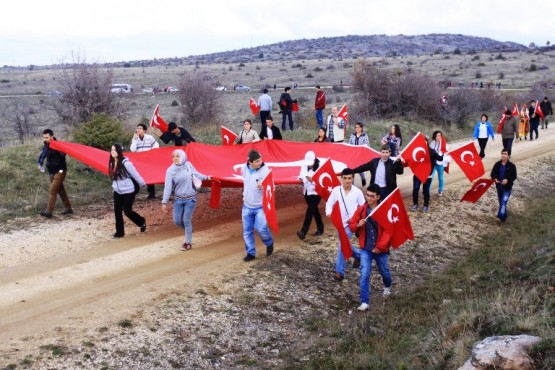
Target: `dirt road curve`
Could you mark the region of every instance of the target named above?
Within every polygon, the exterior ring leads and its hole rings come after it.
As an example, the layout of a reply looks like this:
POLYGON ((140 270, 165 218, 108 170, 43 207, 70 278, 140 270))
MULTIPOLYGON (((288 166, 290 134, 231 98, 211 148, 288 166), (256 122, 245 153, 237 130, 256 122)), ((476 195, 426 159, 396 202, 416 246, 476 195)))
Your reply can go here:
MULTIPOLYGON (((149 226, 145 234, 140 234, 136 228, 127 224, 127 236, 122 239, 110 239, 113 228, 112 216, 104 210, 94 211, 89 215, 79 215, 80 210, 76 210, 76 216, 68 218, 55 217, 51 220, 35 220, 21 230, 0 235, 0 353, 9 352, 15 341, 22 350, 22 338, 58 328, 68 327, 79 328, 94 327, 108 320, 119 320, 160 294, 177 289, 192 293, 204 283, 216 281, 223 275, 246 268, 242 258, 245 254, 241 231, 239 190, 231 190, 221 210, 204 212, 203 219, 195 223, 193 250, 186 252, 179 251, 183 235, 168 219, 161 220, 159 203, 138 202, 143 205, 141 210, 147 217, 149 226)), ((299 187, 282 187, 277 194, 280 232, 276 240, 276 251, 299 248, 299 244, 294 231, 299 229, 305 209, 299 187)), ((553 154, 555 150, 555 127, 548 130, 540 130, 540 140, 532 142, 526 141, 514 143, 512 160, 517 164, 524 159, 553 154)), ((499 137, 495 142, 489 142, 485 164, 487 174, 498 157, 502 142, 499 137)), ((447 185, 467 180, 457 166, 453 165, 450 174, 445 177, 447 185)), ((406 174, 399 178, 399 184, 405 196, 410 195, 413 176, 406 174)), ((197 211, 200 215, 206 206, 207 194, 202 194, 197 211)), ((267 258, 260 248, 258 258, 267 258)))

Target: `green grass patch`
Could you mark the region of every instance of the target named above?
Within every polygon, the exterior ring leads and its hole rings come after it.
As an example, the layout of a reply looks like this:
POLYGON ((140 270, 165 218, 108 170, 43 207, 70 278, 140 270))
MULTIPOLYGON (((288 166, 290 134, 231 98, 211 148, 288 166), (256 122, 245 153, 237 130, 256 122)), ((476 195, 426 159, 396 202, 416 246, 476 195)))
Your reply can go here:
POLYGON ((511 213, 512 222, 482 237, 482 247, 474 251, 464 259, 444 272, 431 278, 426 285, 392 297, 385 304, 373 306, 370 315, 353 315, 340 327, 334 320, 321 322, 311 321, 304 323, 309 330, 334 339, 324 347, 318 344, 309 350, 311 359, 302 366, 308 369, 324 368, 421 369, 458 368, 469 357, 471 348, 474 343, 488 336, 526 334, 541 336, 543 340, 533 350, 531 354, 540 368, 555 368, 555 362, 555 279, 552 272, 555 262, 555 198, 537 199, 524 214, 511 213))

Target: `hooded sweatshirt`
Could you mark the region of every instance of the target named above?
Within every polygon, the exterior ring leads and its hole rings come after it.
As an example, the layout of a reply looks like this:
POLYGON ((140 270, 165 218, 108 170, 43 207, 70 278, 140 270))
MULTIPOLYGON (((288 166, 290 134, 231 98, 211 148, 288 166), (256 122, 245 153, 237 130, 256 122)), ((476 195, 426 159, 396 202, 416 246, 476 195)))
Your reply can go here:
POLYGON ((162 204, 168 204, 172 191, 173 191, 176 198, 188 198, 196 195, 196 191, 193 187, 192 180, 193 173, 198 178, 202 180, 208 179, 208 176, 199 173, 191 163, 187 161, 187 155, 183 150, 177 149, 172 153, 178 153, 180 156, 179 166, 174 163, 166 170, 164 191, 162 200, 162 204))

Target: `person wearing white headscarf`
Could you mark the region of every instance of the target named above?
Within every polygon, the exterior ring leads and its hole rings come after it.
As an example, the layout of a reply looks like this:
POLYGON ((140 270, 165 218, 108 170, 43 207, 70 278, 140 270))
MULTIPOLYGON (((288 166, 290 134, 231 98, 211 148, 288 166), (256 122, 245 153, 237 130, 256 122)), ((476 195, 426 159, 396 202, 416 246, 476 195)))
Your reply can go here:
POLYGON ((175 149, 172 153, 173 164, 167 169, 166 173, 164 190, 162 202, 162 211, 167 214, 167 204, 172 193, 174 194, 173 215, 173 221, 179 227, 184 229, 185 235, 185 240, 181 248, 184 251, 192 248, 192 224, 191 219, 196 206, 196 201, 197 189, 192 182, 194 177, 200 180, 211 180, 212 177, 199 173, 187 159, 186 153, 181 149, 175 149))

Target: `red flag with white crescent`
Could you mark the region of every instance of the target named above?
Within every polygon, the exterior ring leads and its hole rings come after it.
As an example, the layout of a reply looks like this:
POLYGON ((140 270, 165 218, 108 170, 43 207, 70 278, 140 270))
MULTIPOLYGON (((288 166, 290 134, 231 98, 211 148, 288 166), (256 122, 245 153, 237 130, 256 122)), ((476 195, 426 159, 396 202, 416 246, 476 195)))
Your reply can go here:
POLYGON ((515 103, 511 112, 511 115, 514 116, 519 116, 520 112, 519 114, 518 104, 516 103, 515 103))
POLYGON ((348 260, 352 255, 351 243, 349 238, 345 230, 345 227, 342 219, 340 205, 337 200, 333 206, 330 218, 334 226, 338 232, 340 242, 340 246, 345 259, 348 260))
POLYGON ((294 112, 300 111, 299 110, 299 106, 297 102, 293 102, 292 105, 291 111, 294 112))
POLYGON ((333 169, 332 162, 329 158, 325 163, 321 165, 313 175, 313 180, 315 184, 315 190, 326 202, 330 195, 333 188, 341 185, 341 183, 335 174, 333 169))
POLYGON ((344 104, 341 108, 338 113, 338 117, 339 117, 345 120, 346 123, 348 123, 348 109, 346 104, 344 104))
POLYGON ((503 113, 498 126, 497 129, 497 133, 500 135, 503 129, 504 124, 508 117, 503 113))
POLYGON ((470 142, 465 145, 448 153, 458 165, 465 174, 469 180, 471 182, 482 176, 485 172, 484 166, 482 160, 479 155, 473 142, 470 142))
POLYGON ((157 104, 154 110, 153 115, 150 122, 150 127, 155 127, 159 129, 163 132, 167 131, 168 126, 164 119, 159 115, 159 104, 157 104))
POLYGON ((251 111, 254 116, 258 115, 260 111, 260 109, 258 106, 256 101, 252 98, 250 98, 249 104, 251 111))
POLYGON ((391 235, 391 244, 393 248, 397 248, 408 240, 414 240, 414 235, 408 214, 406 210, 400 190, 397 187, 393 192, 384 199, 372 212, 370 217, 376 221, 387 233, 391 235))
POLYGON ((460 201, 460 202, 465 201, 473 203, 476 203, 486 192, 495 181, 493 179, 481 178, 473 184, 471 188, 464 194, 460 201))
POLYGON ((235 142, 238 136, 231 130, 223 126, 221 126, 221 134, 222 144, 225 145, 233 145, 235 142))
POLYGON ((539 101, 536 101, 534 113, 542 118, 544 118, 544 112, 543 112, 539 103, 539 101))
POLYGON ((400 155, 405 161, 411 169, 414 175, 423 183, 425 182, 430 175, 432 167, 430 159, 429 148, 424 135, 419 132, 417 134, 405 148, 400 155))
POLYGON ((264 211, 269 228, 277 234, 278 230, 277 216, 275 206, 275 188, 272 171, 271 170, 261 183, 263 191, 263 205, 264 211))

